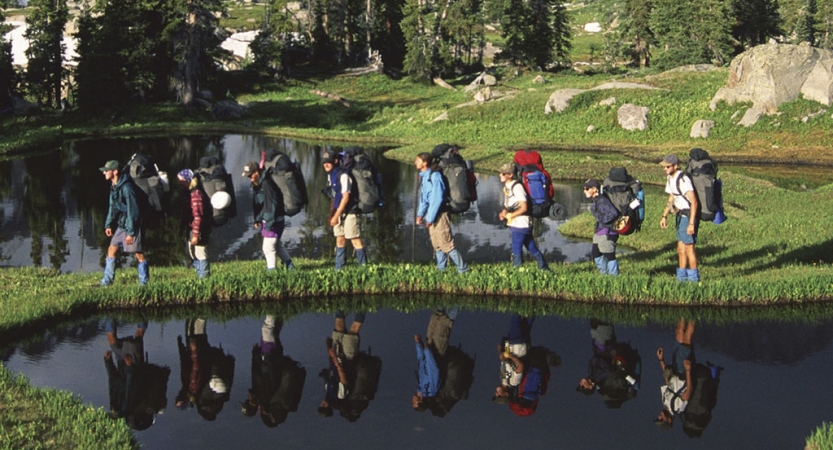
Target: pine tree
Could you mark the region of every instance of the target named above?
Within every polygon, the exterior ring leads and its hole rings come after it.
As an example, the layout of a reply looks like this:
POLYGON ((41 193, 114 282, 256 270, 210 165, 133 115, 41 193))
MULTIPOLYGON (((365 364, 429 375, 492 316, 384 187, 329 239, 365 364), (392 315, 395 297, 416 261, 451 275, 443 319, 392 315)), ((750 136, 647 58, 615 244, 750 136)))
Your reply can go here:
POLYGON ((181 18, 175 26, 176 30, 174 37, 174 51, 173 55, 177 65, 174 77, 178 101, 185 106, 192 106, 203 83, 211 79, 218 69, 217 61, 224 52, 220 47, 221 41, 218 35, 219 22, 214 13, 221 13, 225 10, 221 0, 179 0, 177 9, 181 18))
MULTIPOLYGON (((14 82, 13 81, 16 75, 13 65, 11 43, 0 38, 0 112, 6 111, 13 108, 14 104, 11 95, 13 90, 14 82)), ((4 34, 9 31, 4 29, 3 25, 0 25, 0 34, 4 34)), ((0 24, 3 20, 3 14, 0 10, 0 24)))
POLYGON ((617 52, 612 57, 627 56, 633 64, 639 67, 646 67, 650 65, 651 57, 651 50, 655 43, 654 33, 650 27, 650 17, 652 9, 651 0, 625 0, 624 10, 620 17, 621 21, 620 26, 613 38, 623 49, 624 56, 617 52))
POLYGON ((530 12, 524 0, 505 0, 500 19, 501 27, 504 40, 504 45, 500 54, 498 54, 497 59, 503 61, 507 61, 513 65, 521 65, 527 63, 526 43, 529 33, 529 24, 531 23, 530 12))
POLYGON ((775 0, 733 0, 732 5, 732 13, 735 19, 732 35, 738 43, 741 51, 753 46, 766 43, 770 38, 779 36, 783 34, 781 27, 783 20, 780 15, 778 5, 775 0))
POLYGON ((404 9, 404 16, 401 27, 405 37, 406 47, 406 52, 403 64, 403 68, 413 79, 426 82, 431 80, 435 69, 432 63, 431 46, 426 23, 429 19, 429 0, 407 0, 404 9))
POLYGON ((65 47, 63 43, 63 32, 69 16, 66 0, 33 0, 28 3, 32 10, 26 20, 28 27, 24 36, 30 42, 26 54, 28 61, 26 75, 27 86, 30 93, 47 105, 57 107, 60 103, 63 77, 65 73, 63 66, 63 55, 65 47))
POLYGON ((655 0, 649 21, 650 28, 656 37, 658 46, 658 54, 655 59, 656 66, 663 69, 689 64, 712 63, 720 65, 727 63, 732 54, 731 35, 731 18, 727 5, 721 0, 701 0, 697 2, 679 2, 675 0, 655 0))
POLYGON ((804 9, 804 14, 801 28, 799 30, 798 37, 800 42, 808 42, 811 46, 816 45, 816 30, 817 22, 816 15, 818 12, 816 0, 807 0, 807 3, 804 9))

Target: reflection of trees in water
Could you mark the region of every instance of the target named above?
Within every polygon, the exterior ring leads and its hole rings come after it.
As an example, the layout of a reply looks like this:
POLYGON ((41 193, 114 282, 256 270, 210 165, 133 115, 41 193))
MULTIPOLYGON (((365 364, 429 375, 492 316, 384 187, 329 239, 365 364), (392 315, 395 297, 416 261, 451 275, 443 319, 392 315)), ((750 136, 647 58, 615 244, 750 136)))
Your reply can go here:
MULTIPOLYGON (((12 177, 13 165, 12 161, 9 160, 0 162, 0 201, 4 201, 8 199, 13 200, 11 195, 12 189, 12 177)), ((0 223, 5 223, 5 209, 0 207, 0 223)), ((4 241, 5 237, 3 231, 4 227, 0 227, 0 241, 4 241)), ((9 256, 4 256, 0 250, 0 261, 7 260, 9 256)))
POLYGON ((62 324, 57 326, 37 335, 15 344, 18 351, 29 358, 37 360, 44 359, 56 351, 64 344, 83 344, 91 342, 97 339, 100 334, 100 327, 98 318, 89 318, 81 322, 76 322, 62 324))
POLYGON ((809 324, 780 322, 776 323, 756 322, 758 323, 740 323, 729 326, 716 326, 705 324, 699 326, 695 338, 695 345, 728 355, 737 361, 749 361, 767 364, 782 364, 793 365, 799 363, 812 354, 823 351, 828 348, 833 340, 833 328, 827 323, 817 323, 809 324))
POLYGON ((59 270, 68 257, 68 241, 65 236, 65 226, 66 210, 63 193, 65 181, 63 175, 67 160, 65 152, 60 151, 25 159, 25 163, 27 175, 24 180, 23 213, 28 222, 31 236, 31 248, 30 255, 33 265, 38 267, 42 265, 44 239, 50 239, 52 243, 48 246, 50 267, 59 270))

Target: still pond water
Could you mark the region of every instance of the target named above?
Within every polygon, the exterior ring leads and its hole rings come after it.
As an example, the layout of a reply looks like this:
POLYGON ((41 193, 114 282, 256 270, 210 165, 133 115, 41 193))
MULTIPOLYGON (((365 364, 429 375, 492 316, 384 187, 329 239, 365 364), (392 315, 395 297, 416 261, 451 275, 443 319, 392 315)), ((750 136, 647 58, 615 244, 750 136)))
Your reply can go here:
MULTIPOLYGON (((324 256, 331 258, 334 245, 331 228, 325 223, 330 201, 320 192, 326 185, 326 176, 321 164, 322 147, 286 139, 257 136, 227 135, 78 141, 66 142, 63 149, 42 155, 0 162, 0 264, 8 266, 37 266, 52 267, 67 272, 93 272, 102 270, 104 254, 108 241, 103 232, 110 186, 98 170, 106 160, 117 159, 123 164, 136 152, 149 153, 172 180, 181 168, 196 169, 202 156, 218 156, 233 178, 238 207, 238 217, 212 232, 209 258, 215 261, 261 259, 259 232, 252 228, 251 190, 248 181, 241 176, 245 163, 260 160, 260 150, 278 148, 299 162, 306 178, 310 202, 304 211, 288 219, 283 241, 291 256, 317 258, 324 256)), ((383 149, 368 149, 383 177, 386 205, 374 214, 362 216, 363 239, 371 261, 430 261, 433 255, 426 229, 413 227, 417 174, 412 164, 404 164, 382 157, 383 149)), ((510 261, 510 234, 497 218, 502 204, 502 190, 496 173, 478 173, 480 200, 465 214, 453 217, 456 243, 470 262, 510 261)), ((174 183, 169 229, 149 231, 147 238, 148 256, 152 266, 184 263, 184 237, 177 233, 180 192, 174 183)), ((552 262, 588 260, 590 243, 567 240, 557 232, 558 222, 547 219, 536 222, 535 231, 538 244, 552 262)), ((588 207, 579 184, 557 186, 556 199, 571 217, 588 207)))
MULTIPOLYGON (((575 391, 579 379, 585 376, 592 353, 591 319, 537 316, 531 331, 532 344, 557 352, 562 364, 551 369, 551 378, 534 414, 523 418, 514 414, 507 405, 491 401, 499 378, 496 346, 509 331, 510 314, 461 308, 448 340, 457 358, 474 362, 467 394, 452 396, 443 415, 414 411, 410 401, 417 385, 413 334, 425 334, 432 310, 404 313, 380 306, 395 299, 377 299, 378 308, 367 314, 360 332, 360 349, 382 363, 375 394, 353 423, 336 412, 331 418, 320 417, 317 410, 325 392, 319 372, 329 367, 325 341, 334 327, 333 313, 302 313, 286 319, 276 331, 288 363, 304 367, 305 375, 284 396, 294 397, 298 405, 277 428, 266 427, 261 416, 247 417, 240 406, 253 386, 252 347, 261 341, 264 316, 245 316, 205 322, 202 346, 214 353, 200 367, 209 375, 193 386, 196 406, 176 407, 178 396, 192 389, 189 373, 192 361, 180 359, 178 339, 188 342, 187 326, 199 318, 162 319, 149 322, 144 337, 145 377, 136 376, 138 397, 130 408, 155 412, 145 429, 134 433, 145 449, 225 449, 229 448, 458 449, 552 448, 565 449, 799 449, 810 432, 823 421, 832 419, 833 390, 824 380, 833 369, 833 322, 826 320, 810 324, 763 321, 716 325, 704 320, 696 325, 693 340, 697 362, 723 366, 714 406, 701 438, 689 438, 683 431, 681 418, 677 418, 672 429, 664 432, 652 422, 659 411, 662 379, 655 350, 663 346, 669 356, 673 345, 675 324, 650 322, 643 326, 614 324, 616 339, 637 350, 643 365, 636 395, 616 408, 607 407, 599 393, 587 397, 575 391)), ((5 349, 6 366, 29 377, 34 385, 59 388, 78 394, 83 401, 108 410, 114 398, 108 392, 108 375, 102 355, 110 348, 105 325, 108 318, 98 317, 58 328, 5 349)), ((134 335, 137 319, 118 320, 115 335, 120 338, 134 335)), ((346 314, 348 328, 354 314, 346 314)))
MULTIPOLYGON (((188 344, 187 323, 203 323, 198 317, 151 320, 142 341, 146 361, 138 364, 129 408, 153 412, 151 421, 135 422, 137 440, 148 449, 303 448, 383 449, 630 448, 786 449, 803 447, 804 439, 820 423, 832 420, 833 389, 822 380, 833 371, 833 324, 831 312, 813 315, 821 318, 810 324, 771 320, 711 323, 706 319, 697 324, 694 339, 696 361, 723 366, 711 417, 699 439, 688 438, 679 419, 667 433, 652 423, 660 408, 660 387, 663 382, 655 351, 662 345, 670 356, 674 340, 675 321, 632 320, 614 326, 618 341, 637 349, 642 363, 635 396, 615 408, 605 404, 601 395, 583 396, 575 388, 593 354, 590 313, 537 316, 531 334, 532 344, 557 352, 562 364, 551 369, 551 378, 534 414, 523 418, 491 399, 499 379, 496 346, 508 332, 511 314, 463 308, 452 328, 449 355, 473 363, 468 380, 445 404, 445 414, 413 411, 410 400, 417 383, 413 334, 425 334, 431 309, 407 313, 384 308, 387 299, 375 299, 360 331, 360 350, 382 364, 374 394, 352 423, 337 412, 331 418, 320 417, 317 408, 325 393, 319 372, 328 367, 325 339, 332 334, 333 313, 302 313, 287 319, 277 333, 287 361, 304 368, 287 394, 298 403, 277 428, 268 428, 260 416, 246 417, 240 407, 253 385, 252 346, 260 342, 264 317, 248 315, 207 321, 198 341, 203 352, 202 377, 192 383, 188 374, 193 362, 180 359, 178 335, 188 344), (192 390, 199 393, 183 408, 177 407, 177 397, 192 390)), ((293 257, 328 257, 334 242, 324 222, 329 201, 317 192, 326 184, 320 162, 321 147, 277 138, 229 135, 218 137, 150 138, 67 142, 60 151, 0 163, 0 264, 7 266, 45 266, 68 272, 100 272, 107 241, 102 232, 109 188, 98 169, 107 158, 125 161, 136 151, 148 153, 170 174, 184 167, 195 168, 202 155, 218 155, 234 177, 239 217, 212 234, 212 260, 261 259, 259 237, 251 228, 250 189, 240 174, 245 163, 259 159, 260 149, 280 148, 299 161, 307 178, 311 202, 305 212, 289 219, 284 241, 293 257)), ((1 339, 0 356, 10 370, 25 374, 36 385, 75 392, 84 402, 108 409, 117 397, 107 386, 123 379, 108 375, 103 356, 110 348, 105 317, 95 317, 61 326, 18 342, 1 339)), ((387 203, 377 214, 363 218, 363 233, 371 260, 429 262, 432 254, 425 230, 412 228, 416 181, 414 167, 385 159, 378 148, 370 151, 384 178, 387 203)), ((509 261, 509 232, 496 220, 502 193, 496 176, 480 172, 478 190, 481 200, 469 212, 454 219, 457 243, 471 262, 509 261)), ((551 261, 587 261, 590 244, 562 238, 554 221, 536 223, 536 239, 551 261)), ((174 233, 149 233, 151 264, 184 264, 181 238, 174 233)), ((558 186, 557 199, 572 217, 587 207, 578 185, 558 186)), ((115 336, 123 338, 134 334, 137 319, 117 320, 115 336)), ((448 304, 467 300, 447 298, 448 304)))

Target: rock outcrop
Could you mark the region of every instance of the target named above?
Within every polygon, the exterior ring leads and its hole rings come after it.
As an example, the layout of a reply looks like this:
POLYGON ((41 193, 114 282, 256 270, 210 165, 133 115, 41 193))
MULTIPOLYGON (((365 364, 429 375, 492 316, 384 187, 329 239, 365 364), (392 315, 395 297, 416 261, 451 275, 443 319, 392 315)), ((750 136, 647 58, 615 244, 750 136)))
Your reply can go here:
POLYGON ((648 128, 648 116, 649 108, 628 103, 619 108, 617 112, 618 124, 624 129, 629 131, 638 130, 642 131, 648 128))
POLYGON ((610 82, 588 89, 570 89, 572 88, 561 89, 552 93, 545 106, 545 114, 550 114, 553 112, 563 112, 569 106, 569 102, 574 96, 587 91, 618 89, 646 89, 651 90, 662 89, 652 86, 643 84, 624 82, 610 82))
POLYGON ((709 134, 711 129, 715 126, 715 120, 697 120, 692 126, 690 132, 690 138, 707 138, 709 134))
MULTIPOLYGON (((805 98, 830 106, 833 102, 833 51, 811 47, 807 44, 793 45, 772 43, 754 47, 739 55, 731 62, 727 85, 719 89, 709 104, 713 111, 721 100, 731 105, 738 102, 751 102, 754 109, 768 115, 774 114, 781 104, 797 99, 801 93, 805 98)), ((743 118, 748 119, 758 113, 754 111, 743 118)), ((747 124, 747 120, 743 120, 742 124, 747 124)))

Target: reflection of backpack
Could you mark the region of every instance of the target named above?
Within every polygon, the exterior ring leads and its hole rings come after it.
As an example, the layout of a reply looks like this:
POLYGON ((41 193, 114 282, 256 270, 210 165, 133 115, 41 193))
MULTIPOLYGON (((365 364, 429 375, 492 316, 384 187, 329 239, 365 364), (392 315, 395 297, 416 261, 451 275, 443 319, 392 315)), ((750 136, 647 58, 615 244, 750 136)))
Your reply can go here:
POLYGON ((472 202, 477 201, 476 187, 477 183, 473 168, 473 161, 464 160, 456 146, 447 144, 441 144, 434 147, 431 154, 439 166, 447 188, 447 203, 452 213, 462 213, 468 210, 472 202))
MULTIPOLYGON (((690 158, 686 166, 685 173, 691 178, 698 201, 699 209, 699 216, 700 220, 709 221, 714 221, 717 212, 723 209, 722 186, 722 182, 717 176, 718 166, 710 157, 707 151, 699 148, 693 148, 690 152, 690 158)), ((680 191, 679 180, 679 176, 677 179, 677 190, 680 191)))
POLYGON ((550 175, 544 168, 540 154, 536 151, 532 150, 520 150, 515 153, 513 158, 516 168, 515 180, 521 180, 530 202, 529 212, 532 217, 539 218, 547 217, 550 213, 550 209, 553 203, 554 191, 550 175))
POLYGON ((164 220, 170 199, 168 178, 166 172, 159 171, 157 166, 149 156, 141 153, 135 153, 121 171, 129 176, 139 189, 136 193, 139 198, 137 199, 143 216, 142 221, 146 227, 154 227, 164 220))
POLYGON ((641 182, 628 175, 626 168, 611 168, 608 176, 604 179, 602 187, 602 194, 607 196, 620 214, 614 222, 614 226, 620 235, 627 235, 639 230, 644 219, 645 201, 645 194, 641 182))
POLYGON ((268 150, 266 154, 266 158, 264 166, 264 174, 270 176, 281 192, 286 216, 293 216, 299 213, 308 203, 306 184, 299 164, 290 160, 289 156, 278 150, 268 150))
POLYGON ((371 213, 384 204, 384 198, 382 190, 381 176, 376 169, 369 157, 361 147, 352 146, 346 148, 341 152, 339 162, 341 169, 347 171, 352 177, 357 190, 357 203, 355 209, 355 213, 371 213))
POLYGON ((196 171, 195 175, 199 178, 203 189, 211 201, 212 209, 212 225, 216 227, 222 226, 230 219, 236 217, 237 212, 236 207, 236 201, 233 184, 231 176, 216 156, 207 156, 200 159, 199 167, 196 171))
POLYGON ((712 416, 712 412, 716 405, 719 385, 719 369, 713 372, 713 366, 697 363, 693 365, 691 373, 693 386, 688 388, 693 390, 692 394, 685 409, 681 414, 684 432, 690 436, 700 436, 711 421, 712 416))

